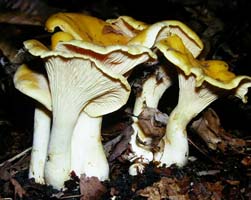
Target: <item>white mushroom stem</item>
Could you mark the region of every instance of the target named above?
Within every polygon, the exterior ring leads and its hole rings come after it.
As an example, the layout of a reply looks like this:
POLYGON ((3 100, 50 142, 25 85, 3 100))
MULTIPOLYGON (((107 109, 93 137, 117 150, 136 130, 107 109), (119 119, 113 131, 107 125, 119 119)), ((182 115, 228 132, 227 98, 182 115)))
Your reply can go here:
POLYGON ((50 140, 48 151, 48 155, 47 162, 45 166, 45 175, 46 183, 49 184, 58 189, 63 187, 64 182, 70 178, 70 173, 71 151, 71 139, 72 135, 78 116, 78 112, 71 109, 67 109, 63 106, 60 106, 60 111, 57 109, 53 110, 53 121, 50 140))
POLYGON ((91 95, 88 96, 82 89, 83 85, 87 86, 88 84, 83 82, 85 71, 80 69, 84 67, 88 70, 91 65, 90 61, 86 60, 65 60, 58 57, 51 57, 46 63, 46 68, 48 75, 50 85, 52 100, 52 109, 53 117, 51 133, 48 151, 48 156, 45 168, 45 175, 46 183, 49 184, 58 189, 63 187, 64 182, 70 178, 71 160, 71 138, 80 112, 87 102, 91 95))
MULTIPOLYGON (((145 107, 157 108, 158 106, 159 101, 163 94, 166 90, 171 84, 171 81, 167 71, 166 71, 165 67, 161 66, 159 66, 156 70, 154 74, 153 74, 144 82, 142 87, 142 91, 140 95, 136 97, 134 107, 133 113, 136 117, 137 116, 142 112, 145 107), (157 77, 158 76, 162 77, 159 81, 157 77)), ((150 151, 141 147, 137 144, 137 137, 139 137, 142 142, 146 142, 147 143, 151 142, 151 138, 145 138, 144 134, 138 124, 138 119, 134 117, 134 121, 132 125, 134 132, 132 136, 131 137, 130 143, 133 154, 131 161, 135 160, 137 158, 141 158, 145 161, 143 162, 148 162, 153 160, 153 153, 150 151)))
POLYGON ((156 160, 161 162, 161 165, 169 166, 175 164, 180 167, 186 164, 189 152, 187 136, 186 128, 189 122, 199 113, 211 103, 218 98, 218 96, 209 85, 203 85, 197 89, 195 86, 195 79, 193 75, 186 77, 181 71, 178 76, 179 78, 179 97, 178 104, 171 113, 169 117, 166 129, 166 133, 163 139, 165 144, 163 154, 158 159, 156 156, 156 160))
POLYGON ((38 105, 35 110, 34 117, 33 142, 31 154, 30 166, 29 171, 29 178, 34 178, 36 183, 45 184, 44 175, 44 169, 47 156, 47 152, 50 134, 51 122, 51 118, 50 111, 49 111, 44 107, 42 105, 38 105))
POLYGON ((51 99, 48 80, 45 74, 30 68, 27 65, 23 64, 17 70, 14 76, 13 80, 16 88, 21 92, 31 97, 37 101, 35 110, 34 114, 33 143, 31 155, 29 174, 29 178, 34 178, 35 182, 43 184, 45 183, 44 176, 44 170, 45 164, 47 157, 47 153, 50 134, 51 122, 51 99))
POLYGON ((108 162, 105 155, 101 139, 101 133, 102 117, 92 117, 88 116, 85 112, 81 112, 78 119, 76 126, 73 133, 72 140, 72 148, 71 165, 71 169, 80 177, 81 174, 86 174, 87 178, 93 176, 98 177, 102 181, 108 179, 109 175, 109 167, 108 162))

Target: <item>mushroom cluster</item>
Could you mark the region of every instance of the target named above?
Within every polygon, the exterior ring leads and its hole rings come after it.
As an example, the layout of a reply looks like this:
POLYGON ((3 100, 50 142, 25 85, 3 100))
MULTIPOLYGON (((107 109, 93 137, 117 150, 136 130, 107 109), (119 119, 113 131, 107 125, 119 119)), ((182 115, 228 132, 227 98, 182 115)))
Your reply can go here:
POLYGON ((130 71, 136 66, 144 62, 153 62, 157 57, 149 48, 139 45, 127 45, 128 37, 115 30, 116 27, 96 18, 88 16, 71 13, 59 13, 50 17, 46 24, 46 29, 50 31, 57 26, 63 30, 54 34, 51 36, 51 46, 47 47, 37 40, 29 40, 24 42, 24 46, 32 55, 41 57, 45 63, 46 74, 40 74, 31 70, 26 66, 21 66, 17 71, 14 78, 14 82, 17 89, 37 100, 40 104, 36 107, 34 130, 34 135, 29 177, 34 178, 36 182, 50 184, 57 188, 62 188, 64 183, 68 178, 72 170, 79 176, 84 173, 88 176, 96 176, 101 180, 105 180, 109 178, 109 166, 103 149, 101 138, 101 132, 102 116, 118 109, 126 103, 130 93, 130 87, 126 79, 123 75, 130 71), (93 29, 89 29, 88 24, 92 24, 93 29), (79 34, 74 31, 81 30, 79 34), (43 140, 43 146, 41 142, 36 142, 43 140))
POLYGON ((170 20, 163 21, 152 24, 147 24, 127 16, 123 16, 105 21, 88 15, 73 13, 58 13, 51 16, 46 22, 45 27, 47 31, 52 32, 51 44, 47 46, 36 40, 24 41, 24 45, 31 55, 42 58, 45 64, 45 71, 29 67, 24 64, 17 69, 14 78, 15 87, 19 90, 37 101, 34 117, 33 145, 29 173, 29 178, 34 178, 37 183, 49 184, 58 189, 62 188, 64 183, 69 177, 71 170, 78 175, 96 176, 101 180, 109 180, 109 165, 103 149, 101 137, 102 116, 118 110, 127 103, 131 89, 127 79, 138 65, 144 63, 158 63, 153 73, 148 76, 143 82, 141 93, 136 96, 133 115, 138 117, 147 108, 157 109, 160 99, 172 82, 173 75, 178 76, 179 90, 178 104, 167 118, 165 135, 160 139, 158 151, 153 151, 150 147, 153 139, 147 135, 138 123, 138 119, 134 117, 132 126, 134 131, 130 141, 131 154, 127 158, 133 163, 129 171, 133 175, 144 169, 134 163, 135 159, 145 164, 156 160, 160 166, 164 165, 169 166, 173 164, 180 166, 186 165, 189 150, 186 129, 187 124, 199 113, 211 103, 221 96, 232 93, 243 100, 244 104, 247 100, 246 95, 251 84, 251 76, 237 76, 228 70, 228 65, 224 61, 212 60, 205 61, 196 59, 203 49, 203 43, 194 31, 181 22, 170 20), (164 57, 166 61, 162 63, 160 57, 164 57), (55 32, 57 27, 61 31, 55 32))

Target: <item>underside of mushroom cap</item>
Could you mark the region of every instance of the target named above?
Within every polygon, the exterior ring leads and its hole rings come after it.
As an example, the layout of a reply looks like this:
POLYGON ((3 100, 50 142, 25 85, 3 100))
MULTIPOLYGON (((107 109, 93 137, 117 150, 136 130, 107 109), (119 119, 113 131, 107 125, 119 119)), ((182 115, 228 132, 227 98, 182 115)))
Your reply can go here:
POLYGON ((98 63, 101 68, 110 71, 121 74, 124 74, 129 71, 134 67, 144 62, 153 62, 157 60, 157 55, 148 48, 142 46, 136 45, 126 46, 128 45, 117 45, 105 46, 107 47, 97 45, 87 42, 82 41, 74 40, 67 42, 59 42, 57 46, 55 47, 54 51, 49 51, 49 49, 37 40, 29 40, 24 42, 25 47, 29 50, 31 54, 44 58, 48 56, 55 55, 55 56, 60 55, 67 58, 75 57, 77 58, 90 59, 98 63))
POLYGON ((56 102, 61 102, 59 107, 70 104, 74 104, 78 110, 83 110, 88 114, 93 117, 98 117, 112 112, 118 109, 124 105, 127 101, 130 93, 130 89, 127 84, 118 77, 115 79, 115 75, 112 77, 110 73, 106 73, 101 70, 97 67, 95 63, 88 60, 78 58, 68 59, 58 56, 53 56, 48 58, 46 62, 46 67, 50 83, 51 92, 53 104, 52 105, 56 102))
POLYGON ((124 74, 129 71, 136 66, 142 63, 147 62, 153 62, 157 60, 157 55, 148 48, 142 46, 136 45, 113 45, 104 47, 81 41, 73 40, 72 41, 60 43, 57 48, 58 50, 63 51, 71 52, 76 57, 85 58, 87 55, 98 61, 102 63, 104 67, 108 68, 115 73, 124 74))
POLYGON ((239 92, 239 96, 244 102, 246 98, 245 96, 247 92, 248 88, 248 84, 242 84, 251 81, 251 77, 243 75, 237 76, 233 73, 228 70, 228 65, 225 61, 213 60, 201 61, 194 58, 194 57, 185 46, 182 41, 177 35, 174 35, 169 37, 158 42, 156 46, 164 55, 169 61, 175 65, 184 72, 187 76, 191 74, 195 75, 196 81, 196 86, 200 87, 204 81, 216 87, 228 90, 231 90, 240 87, 245 87, 241 89, 242 93, 241 95, 239 92))
POLYGON ((42 73, 40 73, 28 67, 27 65, 23 64, 17 70, 14 76, 14 84, 17 89, 28 96, 29 96, 36 100, 42 104, 49 110, 51 110, 51 97, 50 93, 48 80, 46 75, 42 73))
POLYGON ((83 14, 77 13, 65 13, 57 13, 49 17, 45 25, 47 31, 51 32, 55 31, 56 27, 60 28, 63 32, 66 32, 72 35, 76 39, 94 43, 100 45, 105 45, 103 46, 114 44, 125 44, 129 41, 130 37, 129 37, 119 30, 119 28, 109 23, 95 17, 83 14))
MULTIPOLYGON (((121 75, 112 72, 112 71, 105 67, 98 61, 88 56, 85 58, 78 58, 70 52, 63 52, 56 49, 54 50, 50 50, 37 40, 30 40, 23 43, 31 54, 45 58, 50 62, 53 67, 51 67, 51 71, 56 70, 55 68, 56 66, 58 71, 61 70, 60 74, 67 79, 66 84, 71 80, 75 80, 76 84, 81 84, 81 88, 77 87, 84 92, 84 88, 90 84, 86 80, 90 81, 95 80, 96 82, 88 90, 94 89, 94 86, 100 87, 99 89, 95 88, 97 97, 93 97, 85 106, 85 110, 90 116, 95 117, 103 115, 114 111, 118 109, 126 103, 130 93, 130 86, 126 79, 121 75), (85 61, 88 60, 92 63, 92 67, 86 68, 85 61), (50 59, 60 58, 55 61, 56 63, 55 65, 50 59), (94 79, 96 74, 100 78, 94 79), (93 71, 92 75, 89 71, 93 71), (99 90, 102 93, 98 93, 99 90), (81 60, 83 61, 81 65, 81 60)), ((49 77, 54 75, 47 74, 49 77)))

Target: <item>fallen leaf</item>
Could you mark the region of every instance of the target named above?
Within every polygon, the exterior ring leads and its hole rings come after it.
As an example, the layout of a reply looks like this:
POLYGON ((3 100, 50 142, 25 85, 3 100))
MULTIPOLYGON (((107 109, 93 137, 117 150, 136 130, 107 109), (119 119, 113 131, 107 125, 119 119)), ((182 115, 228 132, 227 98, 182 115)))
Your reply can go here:
POLYGON ((23 25, 43 25, 46 19, 53 13, 57 12, 62 11, 61 9, 52 7, 48 5, 45 1, 37 0, 36 1, 32 0, 25 0, 27 1, 20 0, 16 0, 14 1, 6 1, 2 6, 6 11, 0 13, 0 23, 5 23, 23 25))
POLYGON ((3 180, 7 181, 10 180, 11 176, 10 171, 9 173, 10 166, 11 168, 11 163, 9 162, 5 162, 3 166, 0 167, 0 179, 3 180))
POLYGON ((145 107, 138 117, 138 123, 140 127, 146 136, 153 138, 161 138, 164 136, 166 127, 166 123, 168 118, 167 114, 161 112, 157 109, 155 108, 145 107))
POLYGON ((26 192, 19 183, 16 179, 12 178, 11 177, 10 181, 13 186, 14 186, 15 194, 16 196, 16 194, 20 197, 18 198, 22 198, 26 193, 26 192))
POLYGON ((191 196, 193 196, 197 199, 195 200, 203 200, 207 199, 214 200, 221 200, 222 198, 223 185, 219 181, 214 183, 208 182, 202 182, 196 183, 193 185, 193 189, 191 191, 191 196))
POLYGON ((123 130, 121 134, 112 140, 108 142, 104 145, 104 148, 110 162, 114 160, 121 155, 124 151, 128 149, 129 142, 132 134, 133 132, 133 130, 131 126, 128 126, 123 130))
POLYGON ((203 113, 202 117, 197 120, 193 122, 191 127, 206 143, 209 148, 215 150, 217 149, 217 144, 222 141, 220 137, 218 137, 219 128, 220 124, 219 119, 216 113, 212 109, 208 109, 207 111, 203 113))
POLYGON ((82 196, 80 200, 99 200, 101 197, 106 191, 107 190, 105 186, 101 183, 97 177, 87 177, 87 176, 83 174, 80 178, 80 192, 82 196))
POLYGON ((240 153, 244 151, 246 144, 245 140, 238 138, 235 137, 231 134, 227 132, 222 128, 219 117, 213 109, 209 108, 210 109, 207 109, 199 119, 194 121, 191 126, 192 130, 200 136, 206 143, 209 148, 214 150, 218 149, 225 153, 229 150, 235 151, 236 153, 240 153))
POLYGON ((249 156, 247 156, 243 158, 241 162, 244 166, 249 167, 251 166, 251 157, 249 156))
POLYGON ((143 189, 138 191, 137 194, 144 197, 147 197, 148 200, 160 200, 164 199, 177 200, 189 200, 188 194, 183 192, 181 187, 180 186, 181 182, 180 182, 175 178, 162 177, 160 181, 156 182, 151 186, 149 186, 143 189))
POLYGON ((43 23, 41 17, 37 16, 29 16, 23 13, 9 12, 7 13, 1 13, 0 16, 0 23, 5 23, 14 24, 25 25, 42 26, 43 23))

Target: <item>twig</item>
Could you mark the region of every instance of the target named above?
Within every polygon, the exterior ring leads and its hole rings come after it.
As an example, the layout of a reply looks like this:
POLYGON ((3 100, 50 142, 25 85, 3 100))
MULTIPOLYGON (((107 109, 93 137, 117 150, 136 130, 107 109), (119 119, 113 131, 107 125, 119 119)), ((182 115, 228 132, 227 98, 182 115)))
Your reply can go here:
POLYGON ((30 147, 28 148, 22 152, 9 159, 8 160, 3 162, 3 163, 0 164, 0 168, 1 167, 7 162, 12 162, 17 159, 21 157, 27 153, 27 152, 31 151, 32 147, 30 147))
POLYGON ((77 195, 74 195, 64 196, 59 199, 63 199, 76 198, 84 196, 81 194, 77 195))

